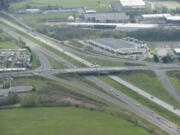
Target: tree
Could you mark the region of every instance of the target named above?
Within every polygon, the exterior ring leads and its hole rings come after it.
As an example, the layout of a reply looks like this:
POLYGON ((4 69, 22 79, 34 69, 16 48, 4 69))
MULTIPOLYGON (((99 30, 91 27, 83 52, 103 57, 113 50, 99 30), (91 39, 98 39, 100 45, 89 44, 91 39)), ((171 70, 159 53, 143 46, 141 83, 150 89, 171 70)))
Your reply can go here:
POLYGON ((169 55, 165 56, 162 58, 163 63, 168 63, 173 61, 174 59, 169 55))
POLYGON ((9 5, 9 0, 0 0, 0 10, 4 9, 8 9, 9 5))
POLYGON ((155 62, 157 62, 158 64, 159 60, 158 56, 154 54, 153 58, 155 62))
POLYGON ((30 107, 37 106, 39 104, 39 100, 37 95, 34 93, 30 94, 29 94, 23 97, 22 97, 20 101, 21 101, 21 105, 24 107, 30 107))

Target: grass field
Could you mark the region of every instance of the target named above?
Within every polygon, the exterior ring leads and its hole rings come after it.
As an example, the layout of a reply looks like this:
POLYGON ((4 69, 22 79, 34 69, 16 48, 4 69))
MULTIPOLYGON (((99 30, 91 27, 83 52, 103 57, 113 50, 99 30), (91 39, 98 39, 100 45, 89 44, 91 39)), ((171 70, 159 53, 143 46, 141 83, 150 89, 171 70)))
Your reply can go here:
POLYGON ((106 113, 94 111, 87 110, 78 108, 69 107, 58 108, 38 108, 20 109, 0 110, 0 129, 2 135, 35 135, 72 135, 110 135, 108 134, 117 135, 149 135, 151 134, 141 128, 136 126, 129 122, 112 116, 106 113))
POLYGON ((0 49, 17 49, 19 47, 15 45, 10 42, 0 42, 0 49))
POLYGON ((109 4, 112 2, 118 2, 118 0, 99 0, 100 1, 98 4, 98 0, 38 0, 39 1, 35 0, 27 0, 25 1, 13 3, 10 5, 10 9, 12 10, 23 9, 21 8, 26 8, 27 4, 28 5, 34 8, 45 7, 49 6, 47 5, 56 6, 60 6, 68 8, 73 7, 86 7, 88 9, 94 9, 98 11, 106 11, 110 10, 109 4))
POLYGON ((15 45, 14 41, 15 43, 15 41, 12 37, 4 32, 1 32, 0 35, 0 49, 13 49, 20 48, 16 45, 15 45))
POLYGON ((168 72, 168 76, 169 76, 171 81, 175 87, 176 89, 179 93, 180 95, 180 72, 178 71, 171 71, 173 72, 168 72))
POLYGON ((124 79, 138 87, 159 98, 175 106, 180 107, 180 103, 178 101, 174 100, 174 98, 165 90, 161 84, 161 83, 153 72, 149 71, 131 71, 127 72, 123 72, 118 76, 124 79))
POLYGON ((37 22, 41 19, 49 19, 64 18, 69 18, 67 17, 74 15, 71 13, 59 13, 57 14, 32 14, 20 15, 16 15, 17 17, 22 19, 24 23, 25 23, 33 27, 37 27, 39 22, 37 22))

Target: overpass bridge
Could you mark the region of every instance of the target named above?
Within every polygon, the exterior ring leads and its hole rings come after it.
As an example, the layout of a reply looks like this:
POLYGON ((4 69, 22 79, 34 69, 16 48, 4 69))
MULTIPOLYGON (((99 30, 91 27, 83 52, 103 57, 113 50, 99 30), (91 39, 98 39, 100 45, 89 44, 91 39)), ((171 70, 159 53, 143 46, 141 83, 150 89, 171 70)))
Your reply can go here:
POLYGON ((82 68, 64 69, 55 69, 41 70, 39 69, 23 71, 5 72, 0 72, 0 78, 4 78, 10 76, 14 77, 21 76, 30 76, 45 75, 50 74, 48 75, 57 74, 73 74, 73 73, 86 75, 95 74, 111 74, 123 71, 140 70, 173 70, 179 70, 179 67, 174 67, 168 68, 170 67, 165 67, 145 66, 129 66, 125 67, 92 67, 82 68))

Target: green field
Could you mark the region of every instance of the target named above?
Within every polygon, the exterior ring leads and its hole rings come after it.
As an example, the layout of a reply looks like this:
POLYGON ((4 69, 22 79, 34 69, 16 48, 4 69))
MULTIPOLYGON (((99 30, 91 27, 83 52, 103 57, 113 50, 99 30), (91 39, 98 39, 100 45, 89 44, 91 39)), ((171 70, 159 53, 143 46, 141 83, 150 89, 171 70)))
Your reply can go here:
POLYGON ((155 74, 156 73, 154 73, 150 71, 130 71, 128 72, 123 72, 119 74, 119 78, 120 77, 124 79, 138 87, 155 96, 175 106, 180 107, 180 103, 173 98, 163 87, 155 74))
POLYGON ((180 72, 178 71, 171 71, 173 72, 169 72, 167 73, 170 78, 171 82, 172 82, 176 89, 179 93, 180 95, 180 72))
POLYGON ((0 42, 0 49, 17 49, 19 47, 15 45, 10 42, 0 42))
POLYGON ((15 44, 15 39, 14 39, 9 35, 4 32, 0 32, 0 49, 15 49, 19 47, 16 45, 15 44))
POLYGON ((111 10, 109 6, 110 3, 113 2, 118 2, 118 0, 99 0, 101 2, 98 2, 98 0, 38 0, 39 1, 35 0, 25 0, 27 1, 17 2, 10 4, 10 8, 11 10, 15 10, 19 9, 26 8, 27 4, 28 5, 34 8, 47 7, 48 5, 53 6, 59 6, 67 8, 74 7, 84 7, 88 9, 94 9, 98 11, 106 11, 111 10))
POLYGON ((20 109, 0 110, 0 130, 2 135, 66 135, 111 135, 151 135, 147 131, 129 122, 102 112, 92 111, 78 108, 68 107, 58 107, 54 108, 36 108, 20 109))
POLYGON ((20 15, 16 15, 17 17, 22 19, 24 23, 25 23, 33 27, 37 27, 40 19, 49 19, 64 18, 69 18, 67 17, 74 15, 71 13, 59 13, 57 14, 32 14, 20 15))

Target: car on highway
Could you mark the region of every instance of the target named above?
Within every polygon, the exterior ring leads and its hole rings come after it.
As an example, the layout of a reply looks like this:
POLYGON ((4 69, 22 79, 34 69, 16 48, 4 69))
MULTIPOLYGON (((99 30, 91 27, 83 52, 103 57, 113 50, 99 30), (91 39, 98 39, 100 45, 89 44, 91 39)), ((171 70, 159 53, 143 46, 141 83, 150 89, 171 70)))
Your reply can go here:
POLYGON ((113 92, 113 89, 108 90, 111 92, 113 92))

